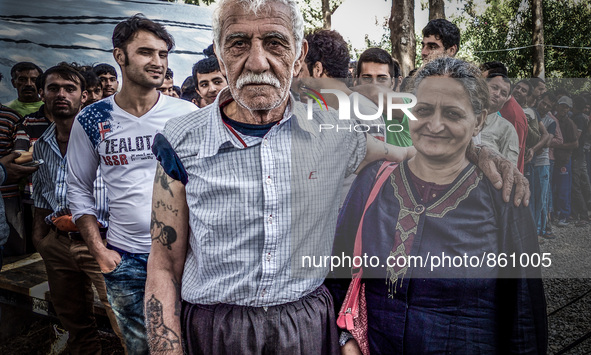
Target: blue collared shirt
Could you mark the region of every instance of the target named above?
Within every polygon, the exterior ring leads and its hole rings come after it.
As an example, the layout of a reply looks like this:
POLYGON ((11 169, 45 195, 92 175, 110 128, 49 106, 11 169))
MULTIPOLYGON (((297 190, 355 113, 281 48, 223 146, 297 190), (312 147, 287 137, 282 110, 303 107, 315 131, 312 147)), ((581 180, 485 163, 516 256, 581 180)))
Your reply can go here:
MULTIPOLYGON (((33 196, 35 207, 47 209, 53 212, 44 219, 47 224, 52 224, 51 220, 54 217, 71 214, 67 197, 67 177, 68 173, 67 158, 61 154, 56 137, 55 125, 53 122, 35 143, 34 147, 33 160, 43 159, 45 163, 39 166, 39 169, 33 174, 33 196)), ((94 191, 95 203, 94 214, 103 227, 108 227, 108 201, 105 186, 100 175, 100 171, 97 171, 97 177, 94 183, 94 191)))
POLYGON ((190 236, 182 283, 182 298, 190 303, 211 304, 222 303, 261 307, 293 302, 308 294, 321 285, 327 272, 327 267, 302 267, 303 256, 330 256, 339 205, 339 200, 344 178, 354 172, 365 156, 366 139, 364 134, 348 130, 319 130, 320 124, 339 124, 336 112, 314 110, 312 119, 308 119, 306 107, 290 98, 290 104, 283 117, 263 138, 244 135, 224 125, 220 112, 220 103, 231 99, 230 91, 226 89, 219 94, 214 104, 191 114, 170 120, 162 133, 174 150, 187 174, 185 189, 189 212, 190 236))

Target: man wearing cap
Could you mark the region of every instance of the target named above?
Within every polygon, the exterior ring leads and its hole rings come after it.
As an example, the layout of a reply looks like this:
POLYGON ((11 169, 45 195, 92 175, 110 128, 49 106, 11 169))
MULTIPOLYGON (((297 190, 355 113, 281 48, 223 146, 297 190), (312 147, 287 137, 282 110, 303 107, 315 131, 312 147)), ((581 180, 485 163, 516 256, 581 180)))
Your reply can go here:
POLYGON ((553 146, 554 150, 555 163, 553 175, 554 187, 553 185, 554 206, 555 214, 559 220, 557 226, 563 227, 568 225, 567 219, 571 212, 570 208, 571 202, 571 156, 573 151, 578 147, 577 132, 576 124, 568 117, 568 113, 572 106, 572 100, 569 96, 564 96, 559 99, 556 117, 559 121, 559 125, 563 136, 563 143, 558 145, 553 146))

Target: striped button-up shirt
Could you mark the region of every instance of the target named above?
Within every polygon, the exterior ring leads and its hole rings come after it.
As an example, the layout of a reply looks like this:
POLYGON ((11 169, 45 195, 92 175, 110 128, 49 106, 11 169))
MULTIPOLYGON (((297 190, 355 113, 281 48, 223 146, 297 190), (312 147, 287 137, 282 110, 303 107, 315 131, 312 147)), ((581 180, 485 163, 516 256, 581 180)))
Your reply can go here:
POLYGON ((190 303, 211 304, 222 303, 262 307, 295 301, 308 294, 321 285, 327 272, 324 266, 310 266, 303 261, 304 257, 330 256, 339 206, 339 198, 345 176, 354 172, 365 156, 366 136, 350 130, 319 130, 320 124, 337 125, 336 112, 318 111, 315 107, 312 119, 307 119, 307 108, 291 98, 289 108, 283 118, 262 138, 243 135, 224 125, 220 112, 219 104, 232 98, 228 89, 220 93, 214 104, 189 115, 173 119, 168 122, 163 133, 178 157, 187 173, 186 196, 189 209, 190 236, 182 283, 182 298, 190 303))
MULTIPOLYGON (((39 166, 39 169, 33 174, 33 196, 35 207, 47 209, 53 211, 45 220, 47 224, 52 224, 51 218, 71 214, 67 197, 67 175, 68 173, 66 156, 62 156, 56 138, 55 125, 53 122, 46 130, 40 138, 36 141, 33 156, 34 160, 43 159, 45 163, 39 166)), ((108 202, 106 189, 99 172, 97 172, 97 178, 94 184, 95 210, 95 215, 103 227, 108 227, 108 202)))

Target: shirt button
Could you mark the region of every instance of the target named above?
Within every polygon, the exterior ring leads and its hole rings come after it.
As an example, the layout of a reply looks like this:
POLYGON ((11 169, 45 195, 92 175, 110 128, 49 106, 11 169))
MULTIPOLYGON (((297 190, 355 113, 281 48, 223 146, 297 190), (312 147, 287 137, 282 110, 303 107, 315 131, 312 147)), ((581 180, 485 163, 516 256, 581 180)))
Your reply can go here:
POLYGON ((271 224, 272 224, 272 220, 273 220, 272 216, 269 216, 268 219, 268 223, 271 224))
POLYGON ((270 176, 268 178, 267 176, 266 182, 269 186, 270 185, 272 184, 272 180, 270 176))
POLYGON ((270 261, 272 256, 271 253, 268 253, 266 257, 266 260, 269 261, 270 261))
POLYGON ((264 297, 266 295, 266 291, 264 288, 261 293, 261 297, 264 297))
POLYGON ((268 144, 268 139, 265 138, 263 141, 263 145, 266 146, 268 146, 269 142, 268 144))

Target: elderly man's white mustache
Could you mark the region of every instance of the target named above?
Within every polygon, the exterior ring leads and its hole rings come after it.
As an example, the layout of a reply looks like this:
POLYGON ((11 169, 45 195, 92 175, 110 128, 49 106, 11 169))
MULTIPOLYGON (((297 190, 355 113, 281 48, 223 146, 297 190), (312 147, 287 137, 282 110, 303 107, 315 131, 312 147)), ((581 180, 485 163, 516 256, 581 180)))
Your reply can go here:
POLYGON ((266 84, 271 85, 277 88, 280 88, 281 84, 279 80, 273 74, 266 72, 261 73, 257 74, 250 72, 246 72, 239 77, 236 84, 237 89, 241 89, 243 86, 251 84, 266 84))

